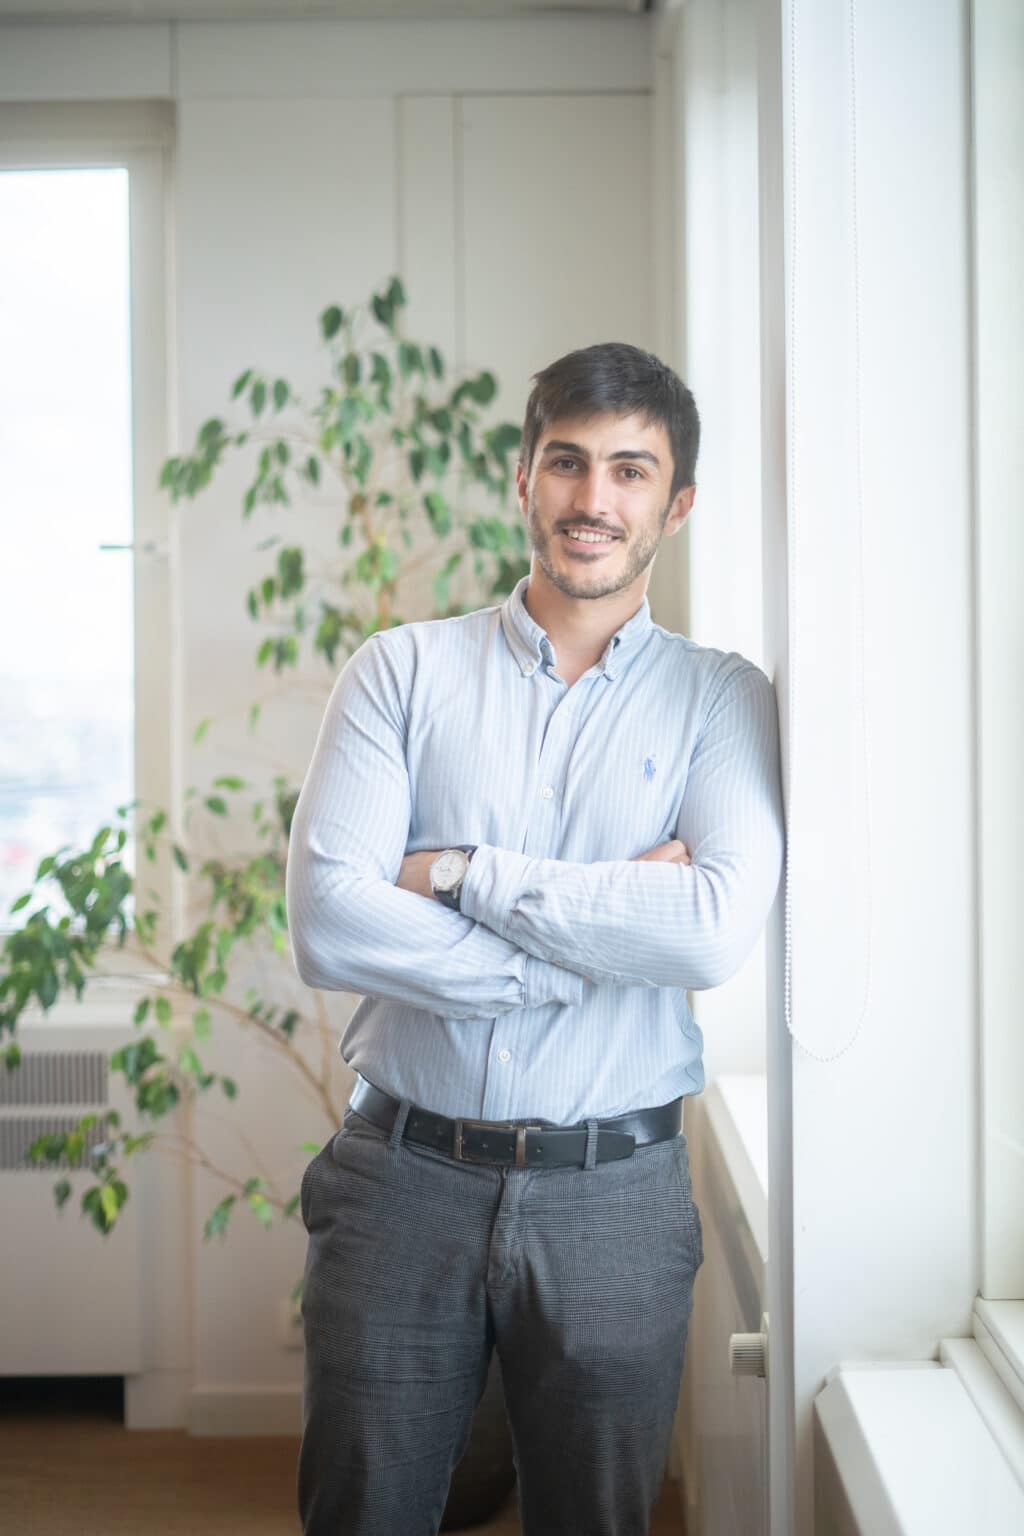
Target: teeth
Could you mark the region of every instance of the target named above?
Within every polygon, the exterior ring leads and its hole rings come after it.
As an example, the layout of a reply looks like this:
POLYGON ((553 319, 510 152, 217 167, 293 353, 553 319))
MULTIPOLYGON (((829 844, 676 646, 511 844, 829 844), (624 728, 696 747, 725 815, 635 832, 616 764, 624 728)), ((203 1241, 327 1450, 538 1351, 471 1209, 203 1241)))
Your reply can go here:
POLYGON ((582 531, 568 530, 569 537, 582 542, 612 542, 612 536, 600 534, 590 531, 582 531))

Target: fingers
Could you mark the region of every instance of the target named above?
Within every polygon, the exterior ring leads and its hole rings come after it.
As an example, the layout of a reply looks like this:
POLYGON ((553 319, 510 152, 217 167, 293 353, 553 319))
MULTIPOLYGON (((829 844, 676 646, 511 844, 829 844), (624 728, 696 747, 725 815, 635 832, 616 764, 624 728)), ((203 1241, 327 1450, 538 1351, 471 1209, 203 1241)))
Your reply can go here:
POLYGON ((635 861, 678 862, 688 864, 692 862, 688 848, 682 840, 674 839, 655 847, 636 857, 635 861))

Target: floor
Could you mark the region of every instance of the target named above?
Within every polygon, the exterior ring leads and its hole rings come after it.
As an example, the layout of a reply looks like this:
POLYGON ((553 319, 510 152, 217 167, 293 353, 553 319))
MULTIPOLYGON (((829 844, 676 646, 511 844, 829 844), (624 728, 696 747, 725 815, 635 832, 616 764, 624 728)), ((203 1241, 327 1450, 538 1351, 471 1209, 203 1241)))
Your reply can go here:
MULTIPOLYGON (((182 1431, 128 1432, 122 1425, 119 1382, 111 1385, 107 1399, 94 1393, 86 1407, 72 1386, 63 1395, 49 1383, 46 1390, 0 1381, 0 1531, 26 1536, 297 1536, 294 1485, 297 1442, 294 1438, 220 1439, 189 1437, 182 1431)), ((683 1536, 677 1486, 666 1480, 649 1536, 683 1536)), ((488 1523, 472 1528, 473 1536, 521 1536, 513 1490, 501 1511, 488 1523)))

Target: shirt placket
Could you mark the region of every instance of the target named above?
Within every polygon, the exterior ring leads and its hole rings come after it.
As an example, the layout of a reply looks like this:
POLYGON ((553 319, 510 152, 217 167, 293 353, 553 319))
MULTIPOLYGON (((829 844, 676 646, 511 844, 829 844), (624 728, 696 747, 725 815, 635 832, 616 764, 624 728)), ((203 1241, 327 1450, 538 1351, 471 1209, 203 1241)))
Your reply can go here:
MULTIPOLYGON (((575 739, 578 713, 586 684, 593 680, 580 678, 571 691, 562 680, 547 674, 533 678, 533 686, 558 689, 560 696, 549 717, 537 766, 532 778, 532 800, 525 831, 524 852, 539 857, 556 857, 561 841, 567 767, 575 739)), ((482 1119, 504 1120, 512 1118, 512 1105, 521 1101, 519 1085, 529 1065, 526 1054, 529 1050, 531 1022, 521 1011, 499 1016, 493 1024, 482 1119)))

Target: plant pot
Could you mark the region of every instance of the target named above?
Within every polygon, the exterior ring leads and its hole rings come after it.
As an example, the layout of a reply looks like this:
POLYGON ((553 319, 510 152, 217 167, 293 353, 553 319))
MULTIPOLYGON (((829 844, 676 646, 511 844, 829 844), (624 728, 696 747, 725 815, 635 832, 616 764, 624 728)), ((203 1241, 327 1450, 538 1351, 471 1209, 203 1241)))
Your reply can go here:
POLYGON ((498 1351, 492 1351, 485 1389, 476 1407, 466 1448, 453 1473, 440 1531, 455 1531, 483 1523, 494 1515, 506 1498, 515 1480, 512 1441, 506 1414, 498 1351))

